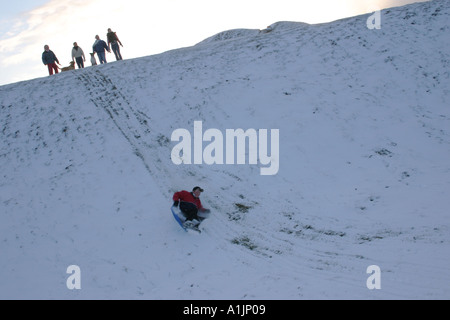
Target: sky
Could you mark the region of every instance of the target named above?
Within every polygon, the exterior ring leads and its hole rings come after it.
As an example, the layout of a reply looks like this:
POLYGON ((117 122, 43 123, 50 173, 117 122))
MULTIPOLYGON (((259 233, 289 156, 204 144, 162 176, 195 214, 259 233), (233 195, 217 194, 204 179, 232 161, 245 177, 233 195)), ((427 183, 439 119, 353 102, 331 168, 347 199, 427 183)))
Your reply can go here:
MULTIPOLYGON (((4 0, 0 0, 2 4, 0 15, 0 85, 48 76, 47 67, 43 65, 41 58, 44 45, 49 45, 51 50, 56 54, 62 67, 70 65, 73 43, 77 42, 86 54, 86 66, 90 66, 89 57, 96 34, 105 41, 108 27, 116 32, 123 45, 121 52, 125 60, 155 54, 170 50, 193 45, 219 32, 236 28, 262 29, 278 21, 293 21, 311 23, 328 22, 389 7, 400 6, 421 0, 281 0, 274 1, 260 0, 145 0, 18 0, 13 2, 4 0)), ((114 54, 107 54, 108 62, 115 62, 114 54)))

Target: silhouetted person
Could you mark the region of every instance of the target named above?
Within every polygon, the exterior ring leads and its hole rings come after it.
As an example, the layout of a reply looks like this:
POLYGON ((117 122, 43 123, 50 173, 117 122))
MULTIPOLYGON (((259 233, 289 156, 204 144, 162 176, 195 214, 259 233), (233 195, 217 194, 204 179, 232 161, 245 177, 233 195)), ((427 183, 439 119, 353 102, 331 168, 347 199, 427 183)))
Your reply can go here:
POLYGON ((111 48, 112 46, 112 49, 115 55, 117 61, 120 60, 122 60, 122 56, 121 56, 119 44, 123 47, 122 43, 121 42, 118 37, 117 38, 116 32, 112 32, 111 28, 108 28, 107 39, 108 43, 108 47, 111 48))
POLYGON ((49 75, 53 75, 54 71, 57 75, 58 73, 58 67, 55 63, 60 64, 55 54, 50 50, 48 45, 45 45, 44 48, 45 50, 42 55, 42 60, 44 64, 48 67, 49 75))
POLYGON ((77 41, 73 43, 74 46, 72 50, 72 60, 76 59, 75 60, 78 66, 79 69, 84 68, 84 61, 86 61, 84 53, 82 49, 77 45, 77 41))
POLYGON ((95 54, 96 52, 99 59, 100 64, 107 63, 105 55, 105 50, 108 50, 106 51, 111 52, 107 45, 105 41, 101 40, 99 36, 97 35, 95 36, 96 40, 93 46, 93 51, 95 54))

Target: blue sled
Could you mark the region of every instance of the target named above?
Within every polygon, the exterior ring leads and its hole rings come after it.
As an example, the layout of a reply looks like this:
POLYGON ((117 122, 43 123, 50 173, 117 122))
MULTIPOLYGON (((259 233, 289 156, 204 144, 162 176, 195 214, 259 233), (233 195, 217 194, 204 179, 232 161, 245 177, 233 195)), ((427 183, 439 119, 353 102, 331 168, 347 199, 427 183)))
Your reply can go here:
POLYGON ((188 232, 187 228, 184 226, 183 222, 179 216, 175 211, 174 209, 177 207, 172 206, 171 209, 171 211, 175 219, 178 223, 183 229, 184 231, 188 232))

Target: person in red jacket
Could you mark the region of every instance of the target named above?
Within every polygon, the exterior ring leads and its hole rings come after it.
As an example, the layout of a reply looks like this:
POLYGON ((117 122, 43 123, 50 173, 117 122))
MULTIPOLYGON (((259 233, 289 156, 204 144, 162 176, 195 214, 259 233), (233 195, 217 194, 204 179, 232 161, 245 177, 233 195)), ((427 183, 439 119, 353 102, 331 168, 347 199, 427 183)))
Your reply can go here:
POLYGON ((210 213, 210 209, 205 209, 202 204, 200 200, 200 195, 204 190, 196 185, 191 192, 184 190, 174 193, 173 198, 174 206, 180 206, 180 209, 186 217, 186 221, 191 221, 198 222, 200 220, 198 216, 198 212, 210 213))

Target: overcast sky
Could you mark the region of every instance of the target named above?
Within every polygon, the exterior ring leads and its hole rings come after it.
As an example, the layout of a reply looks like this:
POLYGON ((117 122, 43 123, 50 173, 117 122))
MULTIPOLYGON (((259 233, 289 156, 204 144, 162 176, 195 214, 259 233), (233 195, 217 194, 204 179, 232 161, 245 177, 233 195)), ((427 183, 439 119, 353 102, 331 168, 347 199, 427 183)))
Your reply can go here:
MULTIPOLYGON (((0 14, 0 85, 47 76, 48 70, 41 60, 44 45, 48 44, 63 66, 67 66, 71 60, 71 51, 73 42, 77 42, 87 56, 86 66, 90 66, 89 57, 96 33, 105 41, 108 27, 116 32, 124 46, 121 50, 124 60, 158 53, 182 47, 191 46, 221 31, 239 28, 262 29, 271 24, 280 21, 294 21, 312 23, 327 22, 376 10, 421 1, 419 0, 240 0, 75 0, 18 0, 14 1, 0 0, 2 4, 0 14)), ((115 62, 114 54, 107 54, 108 62, 115 62)))

